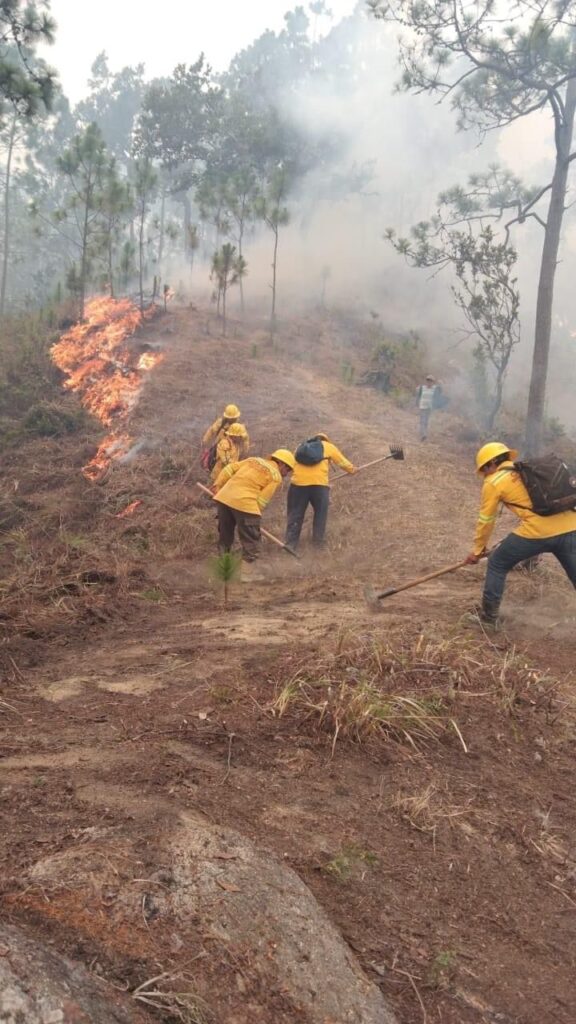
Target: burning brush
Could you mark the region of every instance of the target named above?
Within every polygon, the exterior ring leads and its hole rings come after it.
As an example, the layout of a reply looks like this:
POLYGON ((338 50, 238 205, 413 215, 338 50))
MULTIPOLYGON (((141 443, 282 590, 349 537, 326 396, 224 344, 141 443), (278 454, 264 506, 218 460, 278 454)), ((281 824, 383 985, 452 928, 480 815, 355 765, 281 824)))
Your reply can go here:
MULTIPOLYGON (((54 362, 67 376, 64 387, 79 394, 83 406, 107 426, 124 423, 139 399, 146 374, 164 359, 162 352, 142 351, 137 346, 126 344, 141 325, 156 314, 157 308, 152 306, 142 314, 136 305, 128 299, 101 297, 87 302, 84 320, 64 333, 52 348, 51 355, 54 362)), ((126 435, 114 432, 101 443, 95 457, 83 470, 84 474, 94 482, 101 480, 111 462, 130 450, 133 441, 126 435)))

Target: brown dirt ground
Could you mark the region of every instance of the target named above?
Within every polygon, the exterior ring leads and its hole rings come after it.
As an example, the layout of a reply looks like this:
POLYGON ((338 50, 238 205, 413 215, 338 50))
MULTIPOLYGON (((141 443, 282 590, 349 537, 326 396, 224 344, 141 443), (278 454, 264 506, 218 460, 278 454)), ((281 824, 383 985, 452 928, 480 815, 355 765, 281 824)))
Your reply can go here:
MULTIPOLYGON (((121 879, 148 879, 162 867, 162 832, 178 814, 191 810, 236 829, 286 860, 306 882, 405 1024, 572 1023, 576 1017, 573 979, 576 918, 576 812, 573 795, 576 602, 568 584, 552 565, 530 579, 514 574, 507 591, 505 630, 491 638, 467 628, 461 618, 479 594, 483 569, 475 567, 388 600, 379 616, 370 614, 361 598, 364 583, 388 586, 466 555, 475 518, 478 487, 457 419, 438 414, 429 445, 416 444, 414 415, 366 388, 343 386, 338 374, 352 342, 342 321, 295 320, 284 328, 276 351, 267 347, 263 330, 235 327, 226 341, 218 337, 206 314, 177 309, 145 330, 168 351, 130 422, 131 435, 147 442, 133 463, 117 465, 101 488, 81 481, 78 467, 87 459, 74 442, 46 442, 5 458, 4 477, 21 502, 10 540, 33 519, 36 537, 21 557, 22 573, 28 573, 27 599, 8 587, 3 614, 0 724, 4 725, 0 777, 4 823, 0 844, 4 915, 29 926, 118 985, 134 986, 167 964, 179 969, 189 957, 175 948, 168 921, 144 919, 141 929, 111 923, 106 893, 121 879), (195 491, 198 441, 205 426, 229 400, 239 403, 258 454, 323 429, 357 464, 380 456, 388 442, 404 442, 408 459, 334 485, 329 546, 321 557, 304 548, 301 563, 266 546, 267 582, 235 587, 227 611, 207 569, 215 532, 212 509, 195 491), (344 644, 417 642, 445 645, 446 666, 458 644, 469 643, 479 667, 490 661, 501 665, 501 693, 478 693, 474 674, 452 708, 469 752, 452 736, 420 748, 380 740, 335 742, 312 715, 272 716, 269 703, 297 670, 311 671, 344 644), (43 857, 78 848, 77 872, 58 885, 34 883, 30 870, 43 857), (53 587, 41 558, 42 535, 66 533, 60 574, 53 587), (507 665, 533 665, 535 689, 506 696, 507 665), (115 513, 136 498, 144 503, 130 520, 116 520, 115 513), (110 854, 110 837, 118 836, 117 860, 110 854), (85 572, 110 573, 86 582, 85 572), (131 859, 121 852, 129 835, 131 859)), ((201 991, 225 991, 229 1001, 260 998, 249 967, 212 956, 193 964, 201 991)), ((284 501, 278 497, 266 516, 266 526, 282 534, 284 501)), ((415 673, 411 692, 431 692, 425 669, 415 673)), ((277 1006, 269 1022, 291 1019, 277 1006)))

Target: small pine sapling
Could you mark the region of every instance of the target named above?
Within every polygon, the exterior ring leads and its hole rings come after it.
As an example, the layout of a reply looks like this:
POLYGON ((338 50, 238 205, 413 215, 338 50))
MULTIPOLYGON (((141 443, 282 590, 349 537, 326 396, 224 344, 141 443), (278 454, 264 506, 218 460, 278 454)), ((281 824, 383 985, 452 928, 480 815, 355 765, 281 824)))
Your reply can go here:
POLYGON ((224 607, 228 608, 230 584, 237 580, 239 576, 241 567, 241 559, 238 555, 231 552, 223 552, 212 560, 212 570, 214 578, 222 584, 224 607))

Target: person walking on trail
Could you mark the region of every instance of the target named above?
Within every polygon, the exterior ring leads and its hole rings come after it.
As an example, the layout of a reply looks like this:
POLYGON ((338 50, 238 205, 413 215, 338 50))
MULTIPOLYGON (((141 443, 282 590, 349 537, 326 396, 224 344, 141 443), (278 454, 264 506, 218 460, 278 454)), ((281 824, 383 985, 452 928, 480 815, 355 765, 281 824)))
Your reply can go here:
POLYGON ((489 555, 481 607, 478 611, 478 618, 487 624, 496 625, 506 580, 507 573, 520 563, 544 553, 553 553, 576 589, 576 511, 568 510, 544 516, 536 514, 526 487, 514 465, 518 452, 499 442, 491 442, 481 447, 476 456, 476 470, 483 478, 481 503, 472 552, 467 557, 466 564, 476 564, 485 552, 494 527, 499 506, 504 505, 518 516, 520 523, 489 555))
POLYGON ((237 529, 242 552, 242 582, 248 582, 265 578, 251 568, 261 555, 261 519, 262 513, 282 483, 283 479, 294 469, 295 461, 291 451, 282 448, 276 450, 267 458, 251 457, 240 462, 233 462, 223 468, 215 481, 212 491, 218 504, 219 551, 226 552, 231 550, 237 529))
MULTIPOLYGON (((226 431, 232 424, 239 423, 241 415, 240 409, 235 404, 228 404, 224 409, 222 416, 216 419, 206 431, 202 439, 202 445, 204 450, 216 444, 226 431)), ((248 450, 249 444, 249 437, 245 426, 243 427, 245 436, 244 439, 244 448, 245 454, 248 450)))
POLYGON ((416 393, 416 402, 419 413, 419 421, 420 441, 426 441, 428 434, 428 429, 430 417, 433 410, 438 408, 442 393, 442 389, 441 385, 432 375, 428 374, 425 379, 424 384, 420 385, 416 393))
POLYGON ((247 452, 247 443, 248 435, 245 425, 235 422, 226 429, 216 444, 216 449, 215 454, 216 460, 213 468, 211 472, 211 478, 214 483, 223 468, 233 462, 239 462, 247 452))
POLYGON ((330 465, 334 464, 353 475, 356 471, 355 467, 328 438, 326 434, 320 433, 299 446, 295 454, 295 466, 287 497, 287 525, 285 543, 295 550, 298 545, 306 511, 309 503, 313 509, 312 541, 315 546, 320 547, 324 544, 328 516, 330 491, 329 480, 330 465))

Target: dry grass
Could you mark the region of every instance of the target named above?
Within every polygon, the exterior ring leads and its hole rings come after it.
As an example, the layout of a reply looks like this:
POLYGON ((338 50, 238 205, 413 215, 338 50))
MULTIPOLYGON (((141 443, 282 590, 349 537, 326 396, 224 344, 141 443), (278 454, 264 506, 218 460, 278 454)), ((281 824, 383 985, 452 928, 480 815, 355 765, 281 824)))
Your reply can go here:
POLYGON ((307 672, 298 672, 278 693, 270 708, 273 714, 280 716, 290 712, 306 719, 314 719, 319 727, 328 729, 332 736, 332 749, 340 736, 360 742, 373 737, 407 744, 415 749, 437 741, 450 730, 457 735, 466 750, 465 744, 457 724, 447 711, 444 699, 435 693, 422 697, 417 695, 386 692, 378 683, 378 678, 370 677, 365 671, 352 678, 339 680, 327 673, 311 679, 307 672))
POLYGON ((115 506, 120 501, 113 485, 105 489, 88 483, 70 457, 79 443, 76 437, 68 442, 39 442, 32 450, 21 453, 19 462, 13 454, 5 459, 3 480, 0 489, 0 661, 11 677, 14 659, 21 647, 39 641, 47 642, 64 634, 68 636, 91 625, 106 621, 127 601, 137 578, 141 589, 145 574, 141 552, 128 551, 119 541, 125 526, 115 518, 115 506), (55 473, 58 477, 59 490, 52 490, 51 483, 55 473))
POLYGON ((318 726, 326 729, 331 733, 333 750, 339 737, 351 738, 359 742, 372 737, 407 743, 416 748, 428 741, 439 738, 446 726, 438 712, 431 712, 426 705, 411 698, 392 695, 385 698, 375 688, 363 685, 358 687, 341 684, 335 689, 327 679, 310 680, 303 676, 296 676, 284 688, 270 707, 272 713, 282 717, 289 709, 294 716, 315 720, 318 726))
POLYGON ((152 1007, 163 1015, 168 1015, 171 1020, 182 1022, 182 1024, 209 1024, 210 1019, 207 1007, 197 994, 189 986, 189 981, 185 976, 165 972, 142 983, 132 994, 134 999, 143 1004, 152 1007))
POLYGON ((545 812, 537 811, 536 816, 538 824, 538 830, 536 836, 529 839, 530 844, 540 855, 543 859, 552 861, 557 871, 563 865, 573 876, 575 864, 574 859, 570 854, 566 841, 566 837, 563 830, 552 823, 550 810, 545 812))
POLYGON ((206 535, 211 532, 211 525, 208 527, 206 512, 196 507, 182 512, 173 512, 157 517, 150 532, 150 547, 153 553, 169 559, 174 558, 192 559, 198 556, 198 552, 206 546, 206 535))
POLYGON ((459 828, 469 837, 475 832, 468 819, 473 812, 470 800, 463 806, 457 806, 447 791, 443 791, 434 783, 430 783, 420 791, 411 793, 403 791, 397 793, 390 802, 391 809, 398 811, 416 830, 429 834, 435 842, 438 830, 443 826, 455 827, 459 828))
POLYGON ((468 707, 478 700, 490 701, 507 714, 515 714, 522 708, 542 708, 553 713, 557 706, 557 682, 536 671, 513 649, 502 654, 495 648, 489 649, 476 638, 439 638, 399 630, 393 635, 341 636, 335 651, 311 670, 308 664, 300 666, 287 682, 278 685, 270 710, 278 718, 290 714, 330 731, 333 748, 340 736, 359 742, 372 738, 406 744, 415 749, 455 736, 466 752, 467 746, 455 716, 455 710, 459 705, 468 707))

